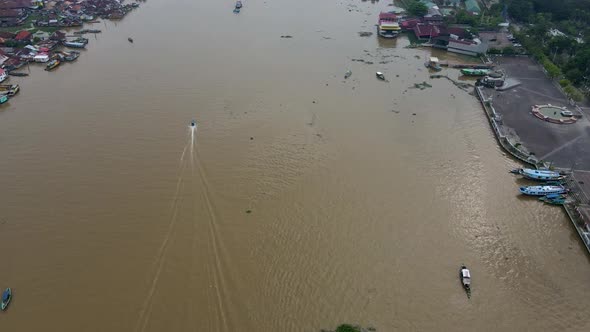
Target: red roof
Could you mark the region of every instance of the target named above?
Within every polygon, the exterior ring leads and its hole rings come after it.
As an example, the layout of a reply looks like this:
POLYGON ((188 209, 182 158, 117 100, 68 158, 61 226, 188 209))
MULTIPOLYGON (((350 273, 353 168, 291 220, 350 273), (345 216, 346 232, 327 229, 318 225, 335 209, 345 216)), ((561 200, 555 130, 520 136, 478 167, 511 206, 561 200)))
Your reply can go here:
POLYGON ((438 37, 441 33, 441 31, 437 25, 423 24, 419 24, 414 27, 414 32, 417 38, 434 37, 438 37))
POLYGON ((420 24, 420 19, 408 19, 410 20, 406 20, 400 23, 400 26, 405 30, 413 29, 419 22, 420 24))
POLYGON ((379 14, 379 21, 383 20, 386 21, 396 21, 398 16, 392 13, 383 13, 383 12, 379 14))
POLYGON ((20 41, 31 39, 30 38, 32 34, 28 31, 24 30, 19 32, 18 32, 15 38, 15 40, 20 41))

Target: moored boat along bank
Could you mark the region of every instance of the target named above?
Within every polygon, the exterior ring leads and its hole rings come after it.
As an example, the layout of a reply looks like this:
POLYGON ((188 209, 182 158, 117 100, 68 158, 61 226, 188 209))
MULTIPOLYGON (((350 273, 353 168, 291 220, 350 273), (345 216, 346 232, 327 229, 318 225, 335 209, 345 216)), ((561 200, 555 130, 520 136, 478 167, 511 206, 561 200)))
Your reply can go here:
MULTIPOLYGON (((590 253, 590 202, 588 198, 590 193, 590 179, 587 160, 583 158, 584 154, 576 152, 578 148, 575 144, 569 143, 571 138, 560 138, 567 132, 563 130, 553 132, 554 136, 544 135, 542 148, 551 151, 538 157, 530 148, 541 149, 537 145, 525 146, 522 142, 527 130, 542 131, 551 131, 552 127, 540 127, 541 121, 528 112, 521 112, 519 107, 528 101, 533 104, 544 98, 536 93, 532 95, 527 88, 515 91, 522 83, 518 79, 520 75, 526 77, 537 76, 537 72, 532 72, 530 68, 535 66, 525 66, 519 65, 518 67, 522 74, 516 71, 503 74, 501 80, 507 82, 512 79, 507 88, 502 87, 507 83, 486 85, 484 80, 474 88, 500 146, 515 158, 534 167, 517 169, 510 172, 522 175, 525 179, 547 182, 542 186, 519 187, 520 192, 527 195, 538 195, 544 203, 562 206, 567 214, 587 251, 590 253), (515 93, 525 94, 524 100, 521 96, 516 103, 512 95, 515 93), (555 154, 549 152, 562 150, 566 147, 567 154, 555 154), (569 164, 570 168, 557 168, 554 164, 560 165, 569 164), (518 125, 522 136, 518 136, 518 132, 514 129, 512 125, 518 125), (522 114, 527 116, 513 119, 514 114, 522 114), (546 157, 553 157, 550 162, 546 157), (574 169, 575 165, 582 169, 574 169)), ((545 94, 555 100, 561 98, 567 100, 555 87, 549 78, 544 75, 539 75, 538 80, 534 81, 537 86, 529 88, 536 90, 542 87, 545 94)), ((522 58, 515 58, 514 63, 529 62, 522 58)), ((503 62, 509 62, 511 58, 502 58, 503 62)), ((562 126, 556 123, 551 126, 562 126)), ((508 68, 501 66, 503 70, 508 68)), ((583 119, 580 113, 579 119, 583 119)), ((525 104, 524 107, 531 107, 525 104)))
MULTIPOLYGON (((28 0, 5 4, 3 8, 7 8, 20 16, 13 20, 3 21, 0 31, 0 83, 11 76, 20 77, 29 77, 29 73, 16 71, 24 66, 33 63, 44 63, 46 71, 51 71, 64 62, 72 62, 80 56, 80 52, 74 51, 65 51, 64 48, 85 49, 90 40, 80 36, 86 34, 98 34, 102 30, 89 28, 67 33, 71 36, 67 36, 65 32, 57 29, 64 28, 81 27, 86 23, 97 23, 96 18, 112 20, 122 19, 126 14, 139 6, 139 0, 132 1, 128 0, 83 0, 76 2, 47 2, 28 0), (73 39, 71 34, 75 35, 73 39)), ((16 94, 13 89, 13 93, 4 93, 4 98, 10 98, 16 94)))

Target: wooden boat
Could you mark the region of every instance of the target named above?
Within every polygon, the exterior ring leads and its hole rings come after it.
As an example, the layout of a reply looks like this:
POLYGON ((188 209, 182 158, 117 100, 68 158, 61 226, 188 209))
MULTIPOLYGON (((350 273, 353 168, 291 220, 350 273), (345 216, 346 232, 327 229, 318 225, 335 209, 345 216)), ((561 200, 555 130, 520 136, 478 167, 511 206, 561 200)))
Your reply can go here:
POLYGON ((16 72, 9 72, 8 75, 13 76, 20 77, 24 77, 29 75, 28 73, 16 72))
POLYGON ((80 55, 80 52, 76 51, 72 51, 64 55, 63 59, 65 60, 63 61, 68 61, 68 62, 76 60, 80 55))
POLYGON ((547 170, 540 170, 523 168, 518 170, 518 174, 519 174, 528 179, 540 181, 552 181, 561 180, 566 178, 558 172, 547 170))
POLYGON ((85 43, 69 41, 65 41, 67 42, 63 42, 63 45, 70 48, 85 48, 86 44, 85 43))
POLYGON ((476 69, 464 68, 466 69, 461 69, 461 73, 464 75, 469 76, 483 76, 487 75, 490 71, 489 69, 476 69))
POLYGON ((58 60, 56 59, 52 60, 47 64, 47 65, 45 69, 46 71, 50 71, 54 69, 60 65, 62 63, 58 60))
POLYGON ((19 92, 20 88, 18 84, 8 84, 4 85, 0 85, 0 94, 5 94, 9 96, 13 96, 17 94, 19 92))
POLYGON ((237 1, 235 5, 235 8, 239 9, 243 7, 242 3, 241 1, 237 1))
POLYGON ((11 288, 7 288, 2 294, 2 299, 0 306, 0 308, 3 312, 7 308, 12 298, 12 293, 11 288))
POLYGON ((551 194, 563 194, 567 192, 566 188, 562 186, 523 186, 519 188, 520 192, 526 195, 537 196, 545 196, 551 194))
POLYGON ((352 71, 349 70, 345 73, 344 78, 347 79, 352 75, 352 71))
POLYGON ((465 265, 462 265, 460 269, 459 277, 463 287, 467 294, 468 298, 470 298, 471 294, 471 281, 470 272, 466 267, 465 265))
POLYGON ((556 198, 554 199, 549 199, 544 201, 545 203, 555 205, 561 205, 565 204, 566 199, 564 198, 556 198))
POLYGON ((565 199, 566 197, 566 195, 564 194, 549 194, 544 196, 543 196, 539 198, 539 200, 544 201, 552 200, 557 199, 565 199))
POLYGON ((376 77, 381 80, 385 80, 385 77, 383 73, 381 72, 376 72, 376 77))

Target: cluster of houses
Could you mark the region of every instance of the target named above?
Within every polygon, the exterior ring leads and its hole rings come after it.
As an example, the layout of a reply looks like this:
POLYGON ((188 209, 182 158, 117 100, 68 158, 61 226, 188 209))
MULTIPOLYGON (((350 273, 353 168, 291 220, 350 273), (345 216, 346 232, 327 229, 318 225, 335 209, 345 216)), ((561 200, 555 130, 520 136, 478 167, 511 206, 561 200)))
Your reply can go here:
POLYGON ((38 27, 71 27, 80 26, 86 21, 91 21, 96 18, 111 19, 120 19, 139 4, 135 3, 123 4, 123 0, 72 0, 68 1, 54 0, 0 0, 0 27, 8 27, 21 25, 31 18, 30 22, 38 27))
MULTIPOLYGON (((444 18, 443 11, 433 3, 427 2, 429 7, 427 13, 422 17, 406 17, 400 16, 398 19, 400 30, 410 33, 413 33, 417 40, 424 42, 433 47, 444 49, 451 52, 475 56, 486 53, 488 49, 488 43, 472 33, 469 26, 461 25, 455 25, 449 26, 444 23, 444 18)), ((477 11, 472 13, 477 16, 477 11)))

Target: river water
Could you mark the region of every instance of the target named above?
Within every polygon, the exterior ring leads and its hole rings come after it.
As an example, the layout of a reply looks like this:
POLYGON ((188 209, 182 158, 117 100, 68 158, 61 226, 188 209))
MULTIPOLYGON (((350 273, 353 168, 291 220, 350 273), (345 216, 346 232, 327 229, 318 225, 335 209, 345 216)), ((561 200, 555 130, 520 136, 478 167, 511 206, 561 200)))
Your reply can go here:
POLYGON ((359 31, 374 31, 375 16, 387 4, 356 1, 246 1, 241 14, 232 14, 232 1, 151 0, 121 21, 94 24, 104 32, 94 37, 78 61, 48 73, 32 64, 30 78, 11 78, 23 91, 0 110, 0 249, 2 253, 0 287, 13 287, 14 302, 0 317, 0 327, 9 331, 320 331, 348 322, 377 327, 378 331, 584 331, 590 328, 587 318, 590 268, 588 257, 563 210, 517 195, 517 186, 524 183, 506 172, 519 165, 500 149, 476 98, 445 80, 430 80, 423 64, 428 51, 403 48, 410 43, 405 36, 391 42, 357 36, 359 31), (463 262, 473 270, 473 297, 468 300, 458 281, 458 268, 463 262), (187 125, 193 117, 200 123, 193 139, 187 125), (409 88, 426 79, 433 88, 409 88), (383 71, 389 82, 375 80, 375 71, 383 71), (349 68, 353 74, 347 81, 342 77, 349 68))

